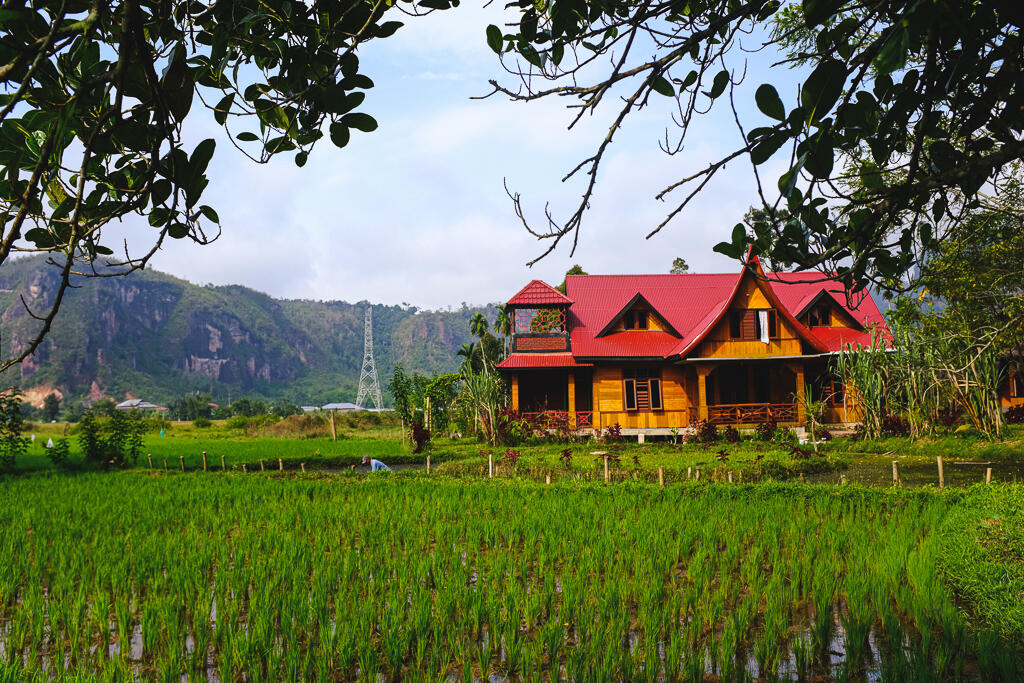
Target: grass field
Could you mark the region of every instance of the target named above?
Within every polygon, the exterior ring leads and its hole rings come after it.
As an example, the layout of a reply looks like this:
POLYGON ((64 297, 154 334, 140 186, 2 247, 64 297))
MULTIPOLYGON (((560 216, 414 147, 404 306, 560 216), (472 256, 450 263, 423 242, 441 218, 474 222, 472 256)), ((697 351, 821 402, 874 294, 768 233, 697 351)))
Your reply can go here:
POLYGON ((103 680, 213 678, 223 680, 482 680, 494 674, 525 680, 742 680, 752 678, 923 680, 1018 680, 1024 673, 1022 624, 1016 618, 1023 602, 1012 542, 995 546, 984 520, 1005 519, 1000 528, 1020 540, 1024 487, 1002 486, 947 493, 773 484, 739 485, 555 484, 428 477, 414 472, 371 476, 128 473, 44 474, 0 479, 5 504, 0 513, 0 680, 81 676, 103 680))

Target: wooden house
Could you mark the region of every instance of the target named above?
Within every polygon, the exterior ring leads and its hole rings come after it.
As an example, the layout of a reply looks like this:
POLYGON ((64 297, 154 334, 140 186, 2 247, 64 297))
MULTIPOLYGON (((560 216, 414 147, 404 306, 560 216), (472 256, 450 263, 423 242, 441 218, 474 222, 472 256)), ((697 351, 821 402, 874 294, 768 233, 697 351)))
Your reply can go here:
POLYGON ((602 429, 618 424, 625 434, 668 434, 702 419, 720 425, 750 426, 763 422, 796 425, 805 423, 805 399, 828 400, 827 421, 848 422, 856 419, 840 384, 830 375, 830 358, 847 344, 870 346, 873 326, 886 331, 884 319, 870 296, 851 308, 840 284, 821 281, 815 274, 782 273, 766 276, 757 257, 751 257, 739 273, 664 275, 567 275, 565 294, 535 279, 507 302, 513 321, 511 353, 498 367, 511 385, 512 407, 524 414, 560 413, 574 429, 602 429))

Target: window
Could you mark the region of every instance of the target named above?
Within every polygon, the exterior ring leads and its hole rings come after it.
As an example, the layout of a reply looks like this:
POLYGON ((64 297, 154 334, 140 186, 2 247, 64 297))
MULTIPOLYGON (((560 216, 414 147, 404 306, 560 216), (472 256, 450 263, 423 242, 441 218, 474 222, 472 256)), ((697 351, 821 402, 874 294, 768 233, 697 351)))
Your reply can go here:
POLYGON ((841 380, 837 379, 833 379, 831 393, 831 402, 835 405, 841 405, 845 404, 845 388, 841 380))
POLYGON ((831 310, 827 304, 822 304, 813 308, 807 315, 807 327, 822 326, 832 326, 831 317, 831 310))
POLYGON ((565 310, 558 308, 516 308, 514 312, 514 333, 519 334, 561 334, 565 332, 565 310))
POLYGON ((624 385, 624 402, 626 411, 653 411, 662 410, 662 399, 660 373, 658 369, 629 369, 623 371, 624 385))
MULTIPOLYGON (((740 340, 757 340, 761 338, 761 317, 758 309, 749 309, 745 310, 731 310, 729 323, 730 329, 730 338, 740 340)), ((779 334, 777 311, 768 308, 767 315, 768 338, 778 338, 779 334)))
POLYGON ((632 310, 626 312, 623 317, 624 329, 628 330, 637 329, 648 329, 648 312, 645 310, 632 310))

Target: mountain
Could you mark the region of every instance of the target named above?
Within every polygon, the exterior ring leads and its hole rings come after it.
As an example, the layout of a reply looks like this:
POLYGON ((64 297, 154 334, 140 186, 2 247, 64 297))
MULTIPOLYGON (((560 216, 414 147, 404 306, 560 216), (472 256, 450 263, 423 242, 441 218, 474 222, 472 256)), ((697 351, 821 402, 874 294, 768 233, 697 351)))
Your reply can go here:
MULTIPOLYGON (((408 370, 426 374, 454 371, 459 365, 456 352, 462 344, 472 340, 468 323, 476 311, 493 318, 493 307, 463 307, 453 311, 421 311, 407 307, 337 301, 281 300, 242 286, 201 286, 149 269, 124 277, 96 278, 75 277, 49 334, 34 354, 0 376, 3 385, 20 385, 31 402, 38 403, 53 389, 68 400, 106 396, 120 401, 128 395, 160 403, 192 391, 209 391, 217 403, 244 396, 272 399, 286 398, 302 405, 355 400, 363 354, 364 310, 372 305, 375 360, 383 392, 397 361, 408 370)), ((0 267, 0 339, 5 357, 25 347, 41 324, 25 310, 22 298, 34 312, 46 311, 57 290, 60 272, 41 256, 12 260, 0 267)))

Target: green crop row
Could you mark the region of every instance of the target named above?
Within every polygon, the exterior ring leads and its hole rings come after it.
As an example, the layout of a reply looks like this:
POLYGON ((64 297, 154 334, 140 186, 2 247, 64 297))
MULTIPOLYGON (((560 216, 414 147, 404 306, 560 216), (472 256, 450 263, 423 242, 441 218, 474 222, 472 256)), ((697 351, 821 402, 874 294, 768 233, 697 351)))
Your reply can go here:
POLYGON ((180 680, 181 675, 222 680, 480 680, 496 674, 528 680, 701 680, 708 674, 734 681, 752 677, 1013 680, 1024 674, 1022 656, 996 628, 972 628, 938 573, 943 522, 959 495, 779 485, 600 485, 470 481, 402 474, 314 479, 196 474, 173 476, 130 472, 110 475, 32 476, 0 481, 0 635, 0 680, 80 676, 108 679, 180 680))

